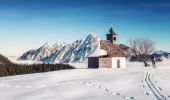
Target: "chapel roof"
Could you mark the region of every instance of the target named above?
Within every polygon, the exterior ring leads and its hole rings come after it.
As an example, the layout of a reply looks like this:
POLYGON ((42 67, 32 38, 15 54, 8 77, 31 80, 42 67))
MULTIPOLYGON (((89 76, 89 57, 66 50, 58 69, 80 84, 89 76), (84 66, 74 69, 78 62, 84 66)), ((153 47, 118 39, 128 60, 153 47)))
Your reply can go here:
POLYGON ((118 44, 114 44, 107 40, 101 40, 100 43, 100 48, 106 51, 109 58, 110 57, 125 57, 125 54, 118 44))

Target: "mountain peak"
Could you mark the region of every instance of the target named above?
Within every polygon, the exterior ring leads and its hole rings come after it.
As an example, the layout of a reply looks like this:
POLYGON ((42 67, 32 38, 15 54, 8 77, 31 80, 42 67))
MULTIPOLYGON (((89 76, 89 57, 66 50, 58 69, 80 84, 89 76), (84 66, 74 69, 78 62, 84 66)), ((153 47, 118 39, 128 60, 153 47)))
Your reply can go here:
POLYGON ((59 42, 55 43, 52 47, 53 51, 58 50, 65 46, 66 45, 68 44, 64 42, 59 42))
POLYGON ((41 47, 44 48, 51 48, 48 42, 47 42, 41 47))
POLYGON ((94 33, 90 33, 87 37, 90 37, 93 38, 98 36, 94 33))
POLYGON ((53 47, 54 48, 60 46, 64 46, 68 43, 62 42, 58 42, 54 44, 53 47))

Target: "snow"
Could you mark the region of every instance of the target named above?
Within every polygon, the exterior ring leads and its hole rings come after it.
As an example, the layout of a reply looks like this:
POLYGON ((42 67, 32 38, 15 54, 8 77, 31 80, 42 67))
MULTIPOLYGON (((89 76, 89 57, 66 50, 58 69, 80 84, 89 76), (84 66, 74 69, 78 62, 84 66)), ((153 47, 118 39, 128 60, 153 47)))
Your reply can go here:
MULTIPOLYGON (((88 57, 96 57, 103 56, 107 55, 107 52, 103 49, 101 49, 100 44, 100 42, 98 42, 97 46, 93 49, 92 53, 89 54, 88 57)), ((98 41, 100 41, 99 39, 98 41)))
POLYGON ((45 44, 39 48, 35 50, 31 50, 23 54, 19 59, 22 60, 27 60, 40 61, 50 63, 65 63, 82 62, 86 62, 87 60, 88 55, 92 53, 98 44, 99 42, 99 38, 93 33, 91 34, 89 34, 86 38, 78 40, 74 42, 69 44, 63 43, 57 43, 52 46, 52 49, 48 44, 48 43, 45 44))
MULTIPOLYGON (((0 77, 0 100, 157 100, 162 98, 162 100, 170 100, 170 67, 168 67, 170 64, 167 60, 166 62, 158 63, 157 68, 147 67, 143 67, 143 63, 133 62, 127 62, 127 68, 120 69, 114 68, 92 69, 86 69, 84 66, 84 69, 76 69, 60 71, 49 72, 45 73, 41 73, 22 75, 6 77, 0 77)), ((88 65, 85 63, 78 63, 74 65, 83 66, 88 65)))
POLYGON ((71 65, 75 67, 75 68, 82 69, 87 69, 88 67, 88 63, 68 63, 71 65))
POLYGON ((100 43, 97 44, 97 45, 93 50, 88 56, 89 57, 98 57, 100 52, 100 43))
POLYGON ((104 49, 100 49, 100 54, 98 55, 102 56, 107 55, 107 53, 104 49))
POLYGON ((47 41, 44 45, 39 48, 35 50, 30 50, 22 55, 22 56, 17 59, 20 60, 29 60, 40 61, 40 60, 45 58, 49 56, 51 53, 51 48, 49 44, 48 43, 47 41))

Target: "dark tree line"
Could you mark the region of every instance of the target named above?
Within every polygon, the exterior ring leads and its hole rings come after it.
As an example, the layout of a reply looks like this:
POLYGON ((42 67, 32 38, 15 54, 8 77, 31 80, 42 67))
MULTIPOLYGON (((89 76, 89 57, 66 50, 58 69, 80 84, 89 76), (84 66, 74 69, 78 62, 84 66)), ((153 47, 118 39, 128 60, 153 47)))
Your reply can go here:
POLYGON ((19 75, 24 74, 36 73, 45 72, 53 71, 62 70, 70 69, 74 69, 75 68, 67 64, 28 64, 30 65, 26 64, 15 64, 10 61, 5 57, 1 55, 0 56, 0 77, 5 76, 19 75))

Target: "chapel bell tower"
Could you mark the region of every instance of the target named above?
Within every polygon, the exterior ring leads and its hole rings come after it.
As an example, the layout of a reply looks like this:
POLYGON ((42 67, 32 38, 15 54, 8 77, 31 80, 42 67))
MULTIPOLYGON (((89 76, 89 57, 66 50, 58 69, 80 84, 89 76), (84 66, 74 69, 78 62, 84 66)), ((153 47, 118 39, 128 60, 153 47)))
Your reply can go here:
POLYGON ((108 39, 111 43, 116 44, 117 39, 117 35, 112 28, 112 25, 109 30, 109 31, 106 36, 107 37, 107 41, 108 39))

